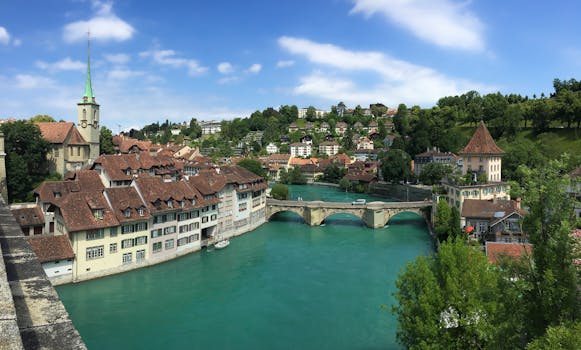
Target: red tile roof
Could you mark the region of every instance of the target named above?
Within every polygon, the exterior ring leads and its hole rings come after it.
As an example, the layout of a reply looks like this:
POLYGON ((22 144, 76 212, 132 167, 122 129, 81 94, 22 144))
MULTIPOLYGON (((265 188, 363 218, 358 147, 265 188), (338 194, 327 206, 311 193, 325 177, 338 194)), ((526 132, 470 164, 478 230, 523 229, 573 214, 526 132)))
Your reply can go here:
POLYGON ((67 235, 58 235, 56 236, 39 236, 27 238, 27 240, 41 263, 50 262, 60 260, 74 259, 75 255, 67 235))
POLYGON ((492 263, 497 264, 504 257, 512 258, 517 259, 525 255, 531 255, 533 250, 533 246, 531 244, 495 242, 486 242, 486 253, 488 258, 492 263))
POLYGON ((207 170, 202 170, 195 176, 189 177, 188 182, 199 191, 204 196, 215 194, 223 189, 226 184, 226 179, 225 175, 217 173, 215 169, 207 170))
POLYGON ((71 135, 68 141, 69 146, 70 145, 88 145, 88 142, 85 140, 76 127, 71 128, 71 135))
POLYGON ((20 227, 40 226, 44 225, 44 217, 40 207, 34 205, 34 207, 11 209, 12 214, 18 223, 20 227))
POLYGON ((55 204, 59 208, 67 230, 71 232, 117 226, 119 223, 109 206, 102 192, 92 191, 94 192, 71 193, 55 204), (94 210, 102 210, 102 218, 96 218, 94 210))
POLYGON ((466 146, 459 154, 485 154, 500 155, 506 153, 496 145, 486 126, 482 120, 480 124, 471 139, 466 146))
POLYGON ((55 144, 60 144, 64 143, 71 130, 74 126, 74 123, 70 122, 40 122, 36 123, 39 127, 43 138, 49 142, 55 144))
POLYGON ((134 187, 118 187, 116 188, 108 188, 105 190, 105 194, 109 201, 113 210, 113 212, 119 222, 128 222, 140 220, 148 220, 151 216, 149 211, 145 205, 134 187), (143 215, 138 214, 141 207, 143 215), (125 215, 129 213, 129 216, 125 215))

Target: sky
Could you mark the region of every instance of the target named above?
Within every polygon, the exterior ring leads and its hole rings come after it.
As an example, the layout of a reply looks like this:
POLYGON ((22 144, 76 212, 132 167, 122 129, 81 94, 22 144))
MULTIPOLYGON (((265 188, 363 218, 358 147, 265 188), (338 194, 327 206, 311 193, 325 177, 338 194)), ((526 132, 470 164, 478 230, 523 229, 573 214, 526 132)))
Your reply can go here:
POLYGON ((56 119, 77 122, 76 107, 84 92, 88 50, 88 31, 90 35, 92 86, 101 110, 101 123, 115 132, 141 127, 158 121, 221 120, 248 116, 254 111, 288 104, 327 110, 341 100, 349 107, 380 102, 392 108, 401 103, 431 108, 440 97, 462 94, 473 89, 483 94, 499 91, 530 96, 551 93, 553 79, 579 79, 581 68, 581 1, 401 0, 208 0, 204 1, 76 0, 2 0, 0 4, 0 119, 29 117, 46 113, 56 119))

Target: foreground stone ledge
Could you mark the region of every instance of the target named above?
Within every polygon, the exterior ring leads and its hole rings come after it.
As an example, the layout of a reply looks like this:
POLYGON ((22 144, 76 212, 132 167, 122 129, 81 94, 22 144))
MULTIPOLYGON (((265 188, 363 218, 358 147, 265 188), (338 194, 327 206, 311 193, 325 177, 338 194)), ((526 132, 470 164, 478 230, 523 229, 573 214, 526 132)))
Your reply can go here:
POLYGON ((4 202, 0 198, 0 350, 25 349, 87 349, 52 285, 46 275, 34 253, 22 234, 18 225, 10 213, 4 202))

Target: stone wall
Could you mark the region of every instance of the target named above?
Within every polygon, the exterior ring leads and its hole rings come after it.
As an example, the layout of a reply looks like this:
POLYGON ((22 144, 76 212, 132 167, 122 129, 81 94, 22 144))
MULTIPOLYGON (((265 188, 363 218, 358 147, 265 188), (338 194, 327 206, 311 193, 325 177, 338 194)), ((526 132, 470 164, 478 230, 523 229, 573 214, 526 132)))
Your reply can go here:
POLYGON ((5 202, 0 197, 0 349, 87 349, 51 283, 48 279, 34 253, 24 237, 19 227, 5 202))
POLYGON ((393 198, 397 199, 401 201, 422 201, 432 198, 431 187, 427 186, 417 186, 397 184, 391 184, 379 182, 370 185, 370 191, 372 194, 376 194, 393 198))

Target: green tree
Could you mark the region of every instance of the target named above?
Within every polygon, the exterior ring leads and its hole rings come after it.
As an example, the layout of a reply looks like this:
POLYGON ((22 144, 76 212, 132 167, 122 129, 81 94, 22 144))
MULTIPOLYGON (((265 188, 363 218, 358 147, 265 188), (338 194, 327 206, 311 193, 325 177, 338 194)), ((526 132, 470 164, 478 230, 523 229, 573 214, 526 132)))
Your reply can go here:
POLYGON ((435 232, 440 242, 444 241, 448 238, 450 229, 450 224, 452 217, 452 212, 450 207, 445 199, 440 199, 437 204, 436 208, 436 212, 434 218, 434 224, 435 232))
POLYGON ((419 179, 422 184, 429 185, 439 184, 444 177, 448 175, 452 172, 452 167, 446 164, 436 163, 429 163, 423 167, 419 176, 419 179))
POLYGON ((272 187, 271 194, 274 199, 283 200, 287 200, 289 197, 289 190, 287 186, 282 184, 276 184, 272 187))
POLYGON ((52 117, 49 115, 37 115, 31 118, 30 117, 30 121, 33 123, 42 122, 56 122, 56 120, 52 117))
POLYGON ((4 134, 5 138, 6 163, 8 195, 11 202, 17 202, 31 200, 30 192, 36 184, 42 181, 48 174, 48 165, 46 156, 51 148, 50 144, 42 138, 40 130, 38 126, 28 121, 19 120, 14 122, 1 124, 0 129, 4 134))
POLYGON ((405 151, 398 149, 390 149, 381 161, 381 170, 385 181, 395 182, 400 181, 406 181, 412 178, 413 174, 411 168, 411 158, 405 151))
POLYGON ((409 113, 406 105, 402 103, 398 107, 397 113, 393 116, 394 128, 402 137, 408 134, 410 126, 409 125, 409 113))
POLYGON ((578 321, 581 313, 578 275, 572 262, 574 258, 573 244, 571 234, 574 221, 573 202, 565 193, 570 180, 565 170, 567 159, 549 161, 548 166, 527 170, 524 177, 524 194, 523 203, 529 210, 523 221, 523 231, 528 234, 530 242, 534 245, 533 256, 533 262, 525 278, 529 281, 530 285, 523 293, 526 299, 528 334, 534 337, 543 336, 548 326, 556 326, 561 322, 578 321))
POLYGON ((351 127, 352 126, 348 126, 346 131, 344 135, 343 136, 342 142, 342 146, 346 151, 354 149, 355 146, 353 142, 353 131, 351 127))
POLYGON ((306 120, 311 122, 315 121, 316 117, 316 111, 315 107, 311 106, 310 105, 307 109, 306 116, 306 120))
POLYGON ((529 350, 578 350, 581 343, 581 322, 576 322, 573 324, 565 324, 557 326, 553 326, 549 327, 544 335, 534 340, 534 341, 527 345, 526 349, 529 350))
POLYGON ((265 171, 259 161, 252 159, 244 159, 237 163, 237 165, 242 167, 252 172, 257 175, 262 177, 266 177, 265 171))
POLYGON ((397 338, 400 343, 410 349, 494 349, 493 342, 497 334, 499 289, 498 284, 500 276, 498 270, 491 268, 485 255, 478 249, 465 245, 464 239, 456 239, 442 244, 434 257, 423 256, 408 264, 396 283, 397 290, 395 296, 399 304, 392 309, 397 316, 399 323, 397 338))
POLYGON ((100 129, 100 150, 101 154, 114 154, 115 152, 113 142, 113 135, 111 130, 104 126, 103 125, 100 129))
POLYGON ((323 180, 328 182, 335 183, 339 182, 341 178, 342 179, 346 172, 346 169, 342 168, 341 168, 336 164, 330 164, 324 169, 323 180))
POLYGON ((342 178, 339 182, 339 187, 342 189, 346 190, 346 191, 350 190, 353 186, 352 182, 345 178, 342 178))

